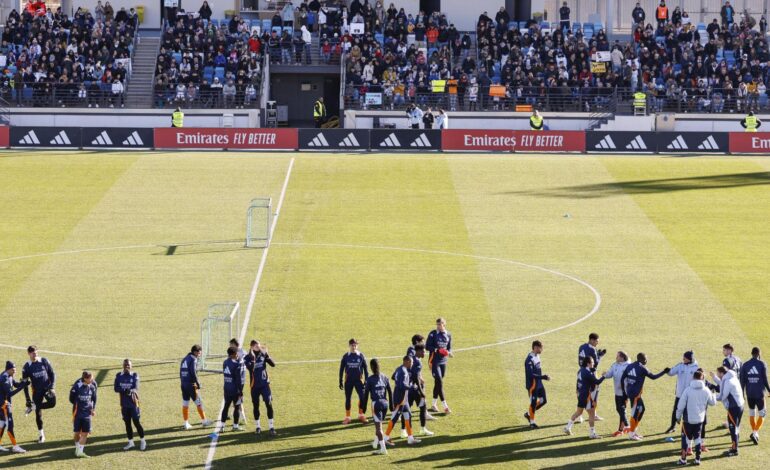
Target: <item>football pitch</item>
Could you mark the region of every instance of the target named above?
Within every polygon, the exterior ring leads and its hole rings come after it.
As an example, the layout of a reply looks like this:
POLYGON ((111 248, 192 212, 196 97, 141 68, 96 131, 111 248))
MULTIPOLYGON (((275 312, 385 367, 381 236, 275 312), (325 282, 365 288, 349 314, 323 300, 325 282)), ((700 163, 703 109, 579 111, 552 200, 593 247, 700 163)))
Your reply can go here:
MULTIPOLYGON (((653 373, 679 362, 690 348, 706 371, 721 365, 721 345, 730 341, 745 361, 753 345, 770 351, 770 255, 770 159, 731 156, 691 158, 609 156, 230 153, 1 152, 0 161, 0 267, 1 361, 14 360, 21 374, 28 344, 38 345, 56 369, 59 405, 44 412, 47 442, 38 445, 34 416, 24 417, 24 395, 14 397, 15 433, 26 455, 0 455, 0 467, 79 468, 201 468, 208 462, 215 468, 366 468, 388 464, 411 468, 488 465, 510 468, 660 468, 674 466, 680 444, 663 442, 674 399, 675 377, 646 382, 642 442, 610 437, 617 427, 611 382, 601 385, 597 431, 605 438, 589 441, 587 424, 576 425, 570 437, 561 430, 574 409, 578 348, 594 330, 609 353, 598 369, 607 370, 617 350, 647 353, 653 373), (200 324, 210 303, 239 300, 249 321, 245 341, 255 338, 265 343, 278 366, 270 370, 278 437, 255 436, 250 397, 245 397, 246 431, 221 433, 215 448, 191 409, 192 431, 182 431, 179 361, 200 338, 200 324), (428 423, 435 435, 412 447, 399 437, 387 456, 371 456, 372 424, 342 425, 344 396, 337 386, 339 362, 353 336, 367 358, 381 357, 382 372, 390 376, 416 332, 426 336, 439 316, 446 317, 456 353, 449 362, 445 391, 453 413, 428 423), (112 384, 124 357, 130 357, 142 381, 140 397, 148 450, 124 452, 124 426, 112 384), (84 368, 93 371, 100 388, 88 460, 75 460, 68 390, 84 368), (254 282, 265 250, 244 248, 246 209, 252 197, 272 196, 274 208, 287 181, 285 195, 260 281, 254 282), (542 341, 548 403, 538 414, 539 430, 530 430, 522 416, 528 405, 522 365, 534 338, 542 341)), ((722 453, 729 445, 723 405, 710 409, 705 467, 726 466, 722 453)), ((756 447, 749 440, 748 415, 743 416, 741 456, 729 462, 737 468, 761 468, 770 456, 770 434, 756 447)), ((215 420, 222 396, 222 375, 203 374, 201 391, 207 415, 215 420)))

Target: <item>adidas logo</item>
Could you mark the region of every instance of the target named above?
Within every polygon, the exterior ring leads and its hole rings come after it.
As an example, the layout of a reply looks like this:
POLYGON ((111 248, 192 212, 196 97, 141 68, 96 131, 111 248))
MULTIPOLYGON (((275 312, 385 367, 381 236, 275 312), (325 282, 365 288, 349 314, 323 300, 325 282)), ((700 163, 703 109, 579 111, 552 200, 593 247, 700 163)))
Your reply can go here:
POLYGON ((71 142, 69 138, 66 133, 62 130, 52 139, 51 138, 50 144, 55 145, 71 145, 71 142))
POLYGON ((91 143, 93 145, 100 145, 102 146, 113 145, 113 143, 106 131, 102 131, 91 143))
POLYGON ((412 147, 429 147, 432 145, 431 144, 427 137, 425 133, 423 133, 409 145, 412 147))
POLYGON ((615 149, 617 148, 614 142, 609 135, 607 135, 603 138, 602 138, 600 142, 595 145, 595 148, 600 149, 615 149))
POLYGON ((401 147, 401 144, 394 133, 391 133, 386 139, 379 144, 380 147, 401 147))
POLYGON ((748 372, 747 374, 750 375, 759 375, 759 373, 756 367, 754 366, 752 366, 752 367, 748 372))
POLYGON ((122 144, 124 145, 133 146, 139 146, 144 145, 144 143, 139 134, 136 130, 129 135, 127 139, 123 140, 122 144))
POLYGON ((710 136, 700 144, 697 148, 701 150, 719 150, 719 147, 712 135, 708 135, 710 136))
POLYGON ((682 150, 686 150, 689 148, 688 147, 682 136, 683 135, 678 135, 667 147, 667 149, 682 150))
POLYGON ((631 376, 636 377, 637 375, 635 371, 635 369, 631 369, 628 374, 628 376, 631 376))
POLYGON ((319 132, 308 145, 311 147, 329 147, 330 145, 322 133, 319 132))
POLYGON ((637 150, 646 150, 647 146, 639 134, 624 148, 628 149, 637 150))
POLYGON ((358 147, 362 146, 360 144, 353 133, 351 132, 339 143, 339 147, 358 147))
POLYGON ((30 130, 23 138, 19 140, 19 144, 33 145, 34 144, 40 144, 40 142, 34 130, 30 130))

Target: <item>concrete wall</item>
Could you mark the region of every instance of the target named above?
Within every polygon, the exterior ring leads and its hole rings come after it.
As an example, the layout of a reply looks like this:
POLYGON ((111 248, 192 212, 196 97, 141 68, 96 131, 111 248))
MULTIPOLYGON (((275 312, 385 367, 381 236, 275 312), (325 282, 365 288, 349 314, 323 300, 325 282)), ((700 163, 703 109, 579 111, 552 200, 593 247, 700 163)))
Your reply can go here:
MULTIPOLYGON (((449 112, 451 129, 494 129, 529 130, 529 113, 501 112, 449 112)), ((381 126, 393 124, 398 128, 408 128, 408 121, 403 111, 383 111, 375 112, 346 110, 345 115, 345 128, 373 128, 374 117, 379 117, 381 126)), ((552 130, 585 130, 588 126, 590 121, 586 114, 574 113, 561 113, 558 117, 554 114, 548 113, 543 113, 546 125, 552 130)))
MULTIPOLYGON (((57 108, 27 108, 15 109, 11 108, 10 114, 11 126, 41 126, 119 127, 127 128, 170 127, 172 110, 76 110, 64 110, 57 108)), ((255 128, 260 127, 259 110, 185 110, 184 127, 224 127, 223 114, 233 114, 233 127, 240 128, 255 128)))

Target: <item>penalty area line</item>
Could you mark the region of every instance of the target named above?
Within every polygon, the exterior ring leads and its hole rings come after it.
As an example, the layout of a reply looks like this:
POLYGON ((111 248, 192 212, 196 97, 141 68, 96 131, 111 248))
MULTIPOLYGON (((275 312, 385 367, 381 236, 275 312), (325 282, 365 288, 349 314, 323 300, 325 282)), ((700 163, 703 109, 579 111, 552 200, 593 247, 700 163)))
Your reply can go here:
MULTIPOLYGON (((256 297, 259 285, 261 281, 274 232, 277 226, 279 218, 289 182, 295 159, 291 158, 280 194, 271 226, 267 245, 264 249, 250 294, 245 316, 239 336, 239 341, 242 346, 243 344, 250 320, 256 297)), ((210 470, 215 456, 219 435, 224 428, 225 424, 220 419, 226 402, 222 399, 219 411, 215 419, 215 427, 209 448, 206 461, 204 467, 205 470, 210 470)))

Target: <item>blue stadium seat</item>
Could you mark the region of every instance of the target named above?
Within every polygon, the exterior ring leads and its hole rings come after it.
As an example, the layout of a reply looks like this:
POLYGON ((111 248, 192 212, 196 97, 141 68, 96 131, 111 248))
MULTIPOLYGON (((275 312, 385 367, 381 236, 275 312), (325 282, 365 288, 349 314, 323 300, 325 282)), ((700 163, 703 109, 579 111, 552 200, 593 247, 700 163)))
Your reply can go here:
POLYGON ((215 19, 210 19, 209 21, 215 28, 219 28, 220 22, 219 24, 219 20, 215 19))
POLYGON ((265 31, 270 31, 272 26, 272 23, 270 19, 263 19, 262 22, 262 30, 265 31))
POLYGON ((594 26, 594 31, 598 32, 600 30, 604 29, 602 23, 595 23, 594 26))
POLYGON ((212 66, 205 66, 203 70, 203 74, 204 76, 209 75, 207 76, 212 76, 214 72, 214 67, 212 66))
POLYGON ((735 59, 735 52, 732 50, 724 50, 724 54, 723 54, 725 59, 735 59))
POLYGON ((508 28, 510 30, 518 29, 518 22, 514 21, 509 21, 508 28))
POLYGON ((179 64, 182 62, 182 55, 183 54, 176 52, 172 54, 172 58, 179 64))
POLYGON ((271 28, 271 31, 276 32, 276 34, 280 36, 282 32, 282 28, 279 26, 275 26, 271 28))
POLYGON ((580 23, 574 23, 573 22, 572 27, 573 34, 576 34, 581 28, 580 23))
POLYGON ((219 78, 220 82, 223 82, 225 74, 225 70, 224 67, 216 67, 214 70, 214 76, 215 78, 219 78))
POLYGON ((520 21, 519 24, 519 30, 523 31, 523 30, 527 29, 527 23, 524 21, 520 21))
POLYGON ((540 24, 540 28, 543 29, 548 29, 550 28, 550 24, 546 21, 542 21, 540 24))
POLYGON ((22 92, 22 98, 25 100, 31 100, 33 96, 33 92, 32 88, 28 87, 25 87, 22 92))
POLYGON ((251 20, 249 19, 243 19, 243 21, 245 25, 248 29, 249 31, 251 28, 251 20))
POLYGON ((699 30, 706 30, 707 28, 705 23, 698 23, 697 28, 699 30))
POLYGON ((594 27, 593 23, 583 23, 583 25, 582 26, 584 31, 589 30, 587 29, 593 30, 594 28, 594 27))
POLYGON ((382 33, 375 33, 375 35, 374 36, 376 41, 381 45, 385 44, 384 43, 384 34, 382 33))
POLYGON ((287 26, 283 28, 283 30, 288 32, 289 36, 293 36, 294 31, 292 26, 287 26))
POLYGON ((674 74, 678 74, 681 73, 682 69, 682 65, 679 63, 677 63, 673 65, 673 70, 674 74))
POLYGON ((314 12, 308 12, 307 18, 307 22, 308 26, 312 26, 315 24, 316 20, 316 16, 314 12))

